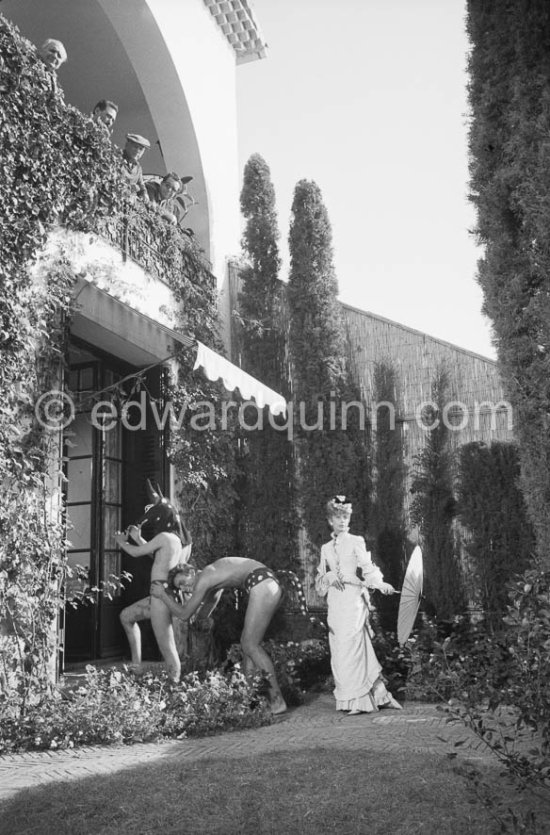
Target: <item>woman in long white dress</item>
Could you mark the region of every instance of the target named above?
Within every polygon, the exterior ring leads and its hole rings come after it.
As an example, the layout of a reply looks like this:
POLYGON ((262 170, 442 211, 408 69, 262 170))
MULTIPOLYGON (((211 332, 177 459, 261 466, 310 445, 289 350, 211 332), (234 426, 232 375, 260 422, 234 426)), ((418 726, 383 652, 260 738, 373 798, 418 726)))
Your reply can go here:
POLYGON ((315 588, 323 596, 327 594, 329 638, 331 664, 335 685, 336 710, 347 711, 350 715, 374 711, 383 706, 401 708, 386 688, 381 676, 382 669, 374 651, 369 633, 369 601, 368 588, 378 589, 384 594, 391 594, 396 592, 391 584, 384 582, 380 569, 373 564, 363 538, 349 533, 352 506, 344 496, 336 496, 327 503, 327 517, 332 530, 331 541, 322 546, 315 588), (361 569, 363 580, 358 578, 357 568, 361 569))

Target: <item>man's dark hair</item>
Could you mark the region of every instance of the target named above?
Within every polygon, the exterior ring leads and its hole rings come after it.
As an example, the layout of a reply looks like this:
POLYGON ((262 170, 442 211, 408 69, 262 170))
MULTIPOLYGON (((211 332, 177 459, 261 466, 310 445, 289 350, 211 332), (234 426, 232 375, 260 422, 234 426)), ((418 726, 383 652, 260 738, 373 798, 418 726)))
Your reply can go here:
POLYGON ((174 172, 169 172, 162 178, 162 182, 165 182, 170 179, 170 180, 174 180, 177 184, 178 185, 178 189, 181 190, 182 184, 179 175, 174 172))
POLYGON ((196 573, 196 567, 189 563, 180 563, 170 570, 167 577, 168 586, 173 590, 175 589, 174 582, 176 576, 180 573, 196 573))
POLYGON ((118 105, 112 101, 103 99, 98 101, 94 107, 93 112, 98 108, 102 111, 104 111, 109 107, 113 109, 118 113, 118 105))

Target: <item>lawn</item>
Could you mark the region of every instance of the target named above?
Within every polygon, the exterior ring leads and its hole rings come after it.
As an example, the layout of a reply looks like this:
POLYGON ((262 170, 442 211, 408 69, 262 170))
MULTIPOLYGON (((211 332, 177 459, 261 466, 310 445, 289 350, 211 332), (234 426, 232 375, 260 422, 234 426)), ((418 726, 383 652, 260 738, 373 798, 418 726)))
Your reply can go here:
MULTIPOLYGON (((476 796, 454 761, 440 755, 421 753, 387 753, 316 747, 289 753, 276 753, 240 758, 211 758, 190 762, 183 760, 133 767, 105 777, 92 777, 77 781, 58 783, 22 792, 0 807, 2 835, 88 835, 92 833, 120 833, 124 835, 222 835, 313 835, 333 833, 340 835, 463 835, 474 833, 497 833, 503 831, 476 796)), ((498 787, 498 770, 484 766, 484 774, 498 787)))

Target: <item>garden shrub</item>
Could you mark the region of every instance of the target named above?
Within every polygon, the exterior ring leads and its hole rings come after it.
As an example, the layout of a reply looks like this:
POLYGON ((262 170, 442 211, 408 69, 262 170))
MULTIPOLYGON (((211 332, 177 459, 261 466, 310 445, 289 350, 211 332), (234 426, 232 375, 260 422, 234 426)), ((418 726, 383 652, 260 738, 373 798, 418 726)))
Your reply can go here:
POLYGON ((442 365, 437 370, 431 388, 431 403, 424 408, 423 419, 427 434, 426 444, 421 452, 414 457, 414 468, 411 487, 411 522, 418 526, 421 536, 424 564, 424 585, 425 605, 429 611, 439 619, 451 619, 465 611, 464 583, 455 535, 454 520, 456 513, 456 503, 454 493, 455 462, 450 443, 450 429, 443 418, 445 405, 449 399, 449 376, 442 365))
POLYGON ((475 580, 476 596, 491 628, 498 628, 505 613, 508 600, 507 587, 511 578, 516 574, 527 569, 535 551, 535 536, 527 515, 524 498, 520 489, 520 472, 518 448, 515 444, 494 442, 489 446, 480 442, 473 442, 460 447, 458 457, 459 476, 457 493, 459 518, 469 534, 464 543, 469 559, 469 569, 475 580))
POLYGON ((435 702, 445 701, 484 681, 492 681, 495 687, 501 686, 506 676, 508 653, 498 636, 493 635, 483 620, 472 624, 468 616, 458 616, 448 621, 436 621, 422 614, 422 625, 412 636, 404 647, 404 660, 408 669, 406 687, 407 698, 435 702))
POLYGON ((148 673, 138 678, 124 670, 112 669, 100 670, 88 665, 84 682, 71 691, 58 691, 55 696, 34 706, 22 717, 15 711, 4 710, 5 717, 0 728, 0 753, 36 749, 60 749, 92 744, 134 743, 166 737, 202 736, 224 730, 255 727, 270 721, 270 713, 266 701, 258 695, 260 679, 249 683, 237 667, 227 674, 217 671, 210 671, 201 676, 195 673, 185 675, 177 686, 171 683, 165 674, 148 673))
MULTIPOLYGON (((374 562, 381 568, 385 580, 396 587, 400 587, 405 570, 409 545, 407 537, 405 513, 405 472, 403 436, 399 425, 393 425, 391 406, 397 414, 397 393, 398 377, 395 367, 389 362, 377 362, 374 366, 374 381, 373 402, 377 404, 390 404, 376 411, 376 427, 373 426, 374 450, 373 486, 370 514, 368 546, 372 546, 374 562)), ((399 600, 397 595, 382 595, 377 601, 377 610, 381 623, 385 629, 391 629, 397 618, 399 600)))
MULTIPOLYGON (((328 643, 326 639, 309 639, 298 643, 294 642, 280 643, 273 641, 264 641, 264 648, 271 658, 275 668, 277 679, 285 700, 290 707, 302 704, 304 700, 304 692, 322 686, 331 673, 328 643)), ((235 644, 229 650, 226 663, 230 667, 236 663, 240 663, 242 659, 242 652, 239 644, 235 644)))
POLYGON ((472 624, 465 618, 456 618, 450 622, 438 624, 425 619, 423 626, 408 644, 410 670, 407 682, 407 695, 448 702, 449 720, 461 721, 482 739, 521 786, 537 785, 550 790, 550 573, 536 566, 515 578, 509 585, 509 603, 499 631, 490 631, 484 622, 472 624))
POLYGON ((409 669, 408 650, 400 646, 397 641, 396 633, 382 628, 380 611, 372 610, 369 621, 373 631, 372 642, 374 650, 382 668, 382 675, 392 695, 398 699, 403 699, 406 694, 406 685, 409 669))

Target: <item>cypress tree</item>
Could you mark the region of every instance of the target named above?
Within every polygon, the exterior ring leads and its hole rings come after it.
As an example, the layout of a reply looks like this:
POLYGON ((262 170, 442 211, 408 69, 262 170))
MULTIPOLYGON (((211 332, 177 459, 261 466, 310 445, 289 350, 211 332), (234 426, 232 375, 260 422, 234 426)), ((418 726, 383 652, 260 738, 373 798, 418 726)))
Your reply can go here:
MULTIPOLYGON (((397 383, 395 369, 389 362, 379 362, 374 366, 374 404, 389 404, 377 407, 376 426, 373 430, 374 453, 373 494, 369 527, 374 547, 375 560, 382 570, 385 579, 396 587, 400 586, 403 578, 408 547, 404 510, 405 488, 405 470, 403 444, 400 424, 395 424, 396 404, 396 387, 397 383)), ((397 596, 382 596, 378 605, 383 626, 394 629, 399 601, 397 596)))
POLYGON ((447 400, 448 377, 444 369, 439 369, 432 385, 432 403, 424 409, 425 425, 433 427, 428 433, 425 447, 416 457, 411 488, 413 499, 411 505, 411 521, 419 527, 424 560, 424 592, 428 610, 441 619, 448 620, 463 612, 465 605, 462 573, 456 551, 453 521, 456 514, 456 504, 453 491, 454 463, 449 441, 449 429, 442 417, 443 408, 447 400))
POLYGON ((317 548, 327 538, 328 530, 325 518, 325 502, 334 495, 343 494, 350 497, 354 504, 353 528, 358 532, 365 533, 368 480, 367 433, 361 415, 360 394, 350 380, 343 318, 337 297, 338 289, 333 262, 332 231, 319 187, 313 182, 302 180, 296 186, 293 199, 289 246, 291 263, 288 290, 291 321, 289 339, 293 376, 293 396, 300 505, 303 524, 310 542, 317 548))
MULTIPOLYGON (((242 364, 244 369, 288 398, 288 379, 284 333, 281 322, 281 300, 282 286, 278 278, 280 263, 278 244, 279 235, 275 202, 275 193, 268 166, 260 155, 254 154, 245 165, 240 207, 246 220, 242 245, 247 264, 242 273, 242 291, 239 299, 243 325, 242 334, 242 364)), ((241 551, 246 556, 258 558, 261 543, 261 559, 274 568, 292 567, 296 557, 296 526, 293 508, 293 462, 291 445, 286 433, 272 427, 264 414, 263 429, 246 433, 246 454, 242 459, 243 477, 239 492, 242 498, 242 510, 239 521, 240 527, 241 551)))
POLYGON ((472 46, 469 66, 472 119, 470 137, 472 194, 477 208, 477 233, 485 251, 479 265, 479 279, 484 295, 484 310, 493 322, 500 367, 507 395, 514 408, 514 427, 519 440, 523 490, 537 537, 539 556, 548 563, 550 559, 550 437, 549 428, 550 400, 550 168, 550 4, 545 0, 516 0, 512 2, 468 0, 468 31, 472 46))
POLYGON ((247 265, 242 272, 242 292, 239 299, 241 311, 244 320, 243 343, 248 371, 257 376, 266 384, 276 389, 287 384, 283 366, 284 354, 284 335, 277 320, 280 304, 281 284, 278 279, 281 261, 278 246, 279 234, 275 202, 275 194, 268 165, 258 153, 250 157, 245 166, 240 200, 242 213, 246 221, 242 239, 242 246, 247 265))
POLYGON ((496 627, 500 625, 509 604, 507 586, 517 573, 521 573, 528 568, 535 546, 534 533, 527 517, 524 499, 519 487, 520 468, 517 446, 511 443, 494 442, 490 447, 480 442, 472 442, 461 447, 459 451, 458 508, 460 520, 468 532, 466 547, 479 596, 479 601, 489 623, 496 627))

